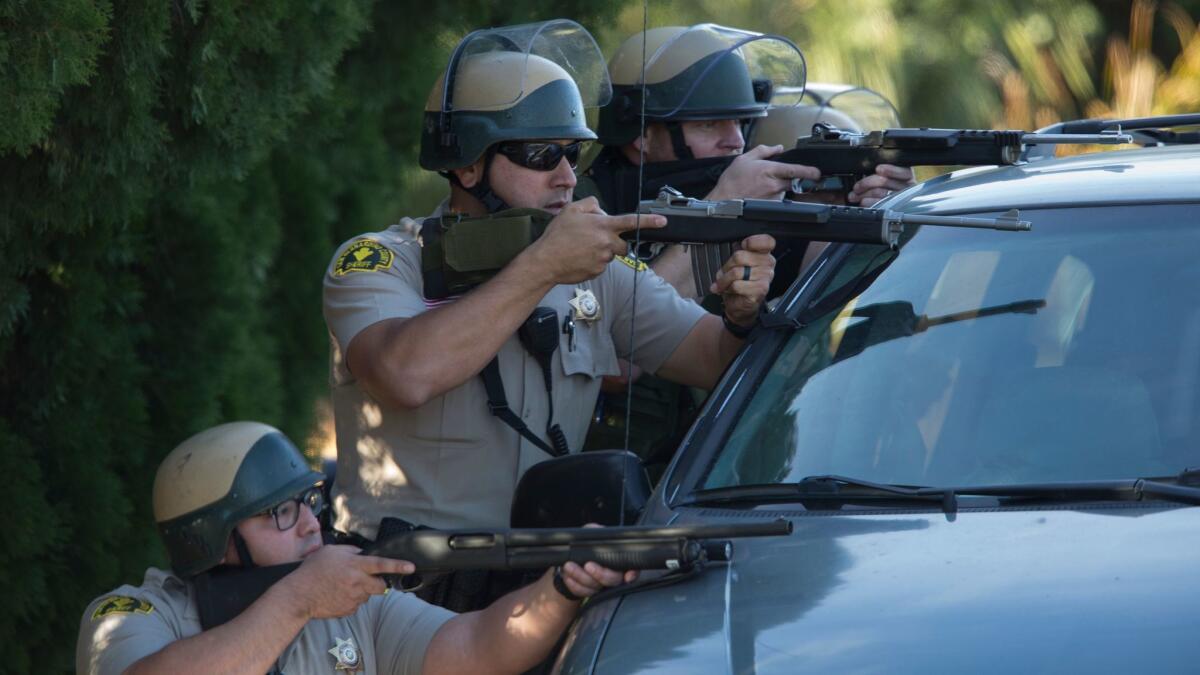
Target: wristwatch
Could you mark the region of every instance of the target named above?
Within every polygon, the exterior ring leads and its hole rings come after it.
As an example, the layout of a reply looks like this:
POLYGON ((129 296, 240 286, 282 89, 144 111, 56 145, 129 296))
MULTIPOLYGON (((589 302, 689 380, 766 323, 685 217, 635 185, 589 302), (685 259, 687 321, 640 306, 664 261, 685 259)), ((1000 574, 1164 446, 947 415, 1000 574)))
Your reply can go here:
POLYGON ((558 593, 571 602, 581 602, 584 598, 573 593, 566 585, 562 575, 562 567, 558 566, 554 568, 553 579, 553 586, 558 593))
POLYGON ((722 318, 725 329, 735 337, 743 340, 747 338, 754 329, 762 323, 763 315, 767 313, 766 303, 759 305, 759 310, 755 317, 753 323, 748 326, 742 326, 734 323, 728 318, 727 314, 722 313, 722 318))

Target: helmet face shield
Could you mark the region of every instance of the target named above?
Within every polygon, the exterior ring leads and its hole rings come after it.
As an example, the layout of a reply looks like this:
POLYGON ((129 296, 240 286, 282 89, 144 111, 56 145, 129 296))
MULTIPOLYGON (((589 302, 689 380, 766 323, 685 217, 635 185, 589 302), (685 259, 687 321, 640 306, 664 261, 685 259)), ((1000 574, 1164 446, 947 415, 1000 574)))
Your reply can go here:
POLYGON ((460 110, 487 110, 508 108, 545 83, 543 69, 536 66, 530 69, 529 56, 552 63, 574 82, 581 101, 587 108, 605 105, 611 97, 611 88, 603 56, 593 37, 581 25, 569 20, 560 19, 543 22, 479 30, 471 33, 461 41, 451 58, 443 78, 455 86, 443 89, 440 109, 445 112, 460 110), (480 62, 502 54, 506 67, 498 79, 483 86, 462 87, 464 76, 472 84, 479 84, 470 75, 480 62))
POLYGON ((647 87, 646 114, 648 118, 675 119, 723 119, 762 116, 775 87, 804 88, 806 76, 806 66, 802 52, 787 38, 744 31, 707 24, 703 24, 689 29, 662 46, 647 60, 646 85, 656 84, 661 86, 647 87), (714 48, 683 70, 672 74, 678 65, 679 55, 695 56, 714 48))
POLYGON ((855 86, 810 83, 805 90, 785 89, 776 91, 773 103, 764 118, 755 121, 748 138, 747 146, 766 145, 781 145, 793 147, 797 139, 811 136, 813 125, 817 123, 828 124, 844 131, 860 132, 899 127, 900 123, 898 112, 887 99, 873 90, 855 86))
POLYGON ((442 77, 427 100, 419 161, 424 168, 441 171, 466 166, 479 159, 488 148, 500 142, 514 140, 594 140, 595 134, 587 127, 585 109, 606 104, 613 93, 603 57, 592 36, 578 24, 567 19, 475 31, 459 42, 442 77))
POLYGON ((602 109, 599 126, 600 141, 608 145, 622 145, 637 136, 644 107, 645 121, 668 121, 746 119, 763 116, 774 91, 780 87, 803 90, 806 78, 806 64, 802 53, 792 41, 784 37, 734 29, 711 24, 700 24, 689 28, 675 27, 656 28, 633 36, 620 47, 609 64, 614 90, 614 103, 602 109))
POLYGON ((835 109, 855 120, 862 132, 901 127, 900 115, 894 105, 883 95, 871 89, 862 86, 818 84, 810 84, 805 93, 806 102, 812 102, 827 108, 835 109))

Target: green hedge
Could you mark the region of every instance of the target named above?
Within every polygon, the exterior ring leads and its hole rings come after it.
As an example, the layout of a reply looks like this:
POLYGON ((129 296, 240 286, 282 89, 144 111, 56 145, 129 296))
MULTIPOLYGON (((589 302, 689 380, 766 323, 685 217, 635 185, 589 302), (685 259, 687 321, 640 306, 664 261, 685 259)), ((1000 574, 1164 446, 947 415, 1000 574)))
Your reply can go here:
POLYGON ((147 564, 163 564, 150 513, 150 486, 157 461, 183 438, 207 426, 234 419, 263 419, 302 441, 312 428, 314 403, 326 393, 327 339, 320 313, 320 276, 337 242, 425 208, 440 195, 413 190, 415 148, 424 98, 455 39, 474 27, 565 16, 587 23, 610 11, 582 1, 462 2, 281 1, 131 2, 15 0, 0 7, 0 292, 0 467, 7 480, 7 534, 0 548, 0 583, 8 593, 0 629, 7 642, 1 672, 69 671, 80 613, 87 600, 119 583, 138 582, 147 564))

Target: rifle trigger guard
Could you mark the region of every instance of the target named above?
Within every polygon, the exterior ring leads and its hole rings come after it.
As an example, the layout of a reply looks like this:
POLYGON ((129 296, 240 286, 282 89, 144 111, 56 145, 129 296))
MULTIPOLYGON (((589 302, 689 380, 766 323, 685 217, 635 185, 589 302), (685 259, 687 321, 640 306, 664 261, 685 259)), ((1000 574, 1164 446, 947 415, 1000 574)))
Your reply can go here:
POLYGON ((413 593, 423 588, 427 585, 426 579, 419 572, 407 575, 398 575, 386 574, 381 576, 389 588, 402 592, 409 593, 413 593))

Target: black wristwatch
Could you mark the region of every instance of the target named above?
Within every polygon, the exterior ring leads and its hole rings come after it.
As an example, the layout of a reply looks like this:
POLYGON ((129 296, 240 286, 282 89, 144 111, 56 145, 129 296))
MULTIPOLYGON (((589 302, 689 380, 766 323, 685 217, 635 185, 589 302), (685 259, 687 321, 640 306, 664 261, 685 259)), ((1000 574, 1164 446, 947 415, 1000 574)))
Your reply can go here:
POLYGON ((764 314, 768 312, 765 303, 759 305, 759 310, 755 317, 753 323, 748 326, 741 326, 732 322, 725 313, 722 314, 722 318, 725 329, 735 337, 742 340, 746 339, 756 327, 760 325, 764 314))
POLYGON ((581 602, 583 598, 573 593, 566 585, 562 575, 562 567, 559 566, 554 568, 553 579, 553 586, 558 593, 571 602, 581 602))

